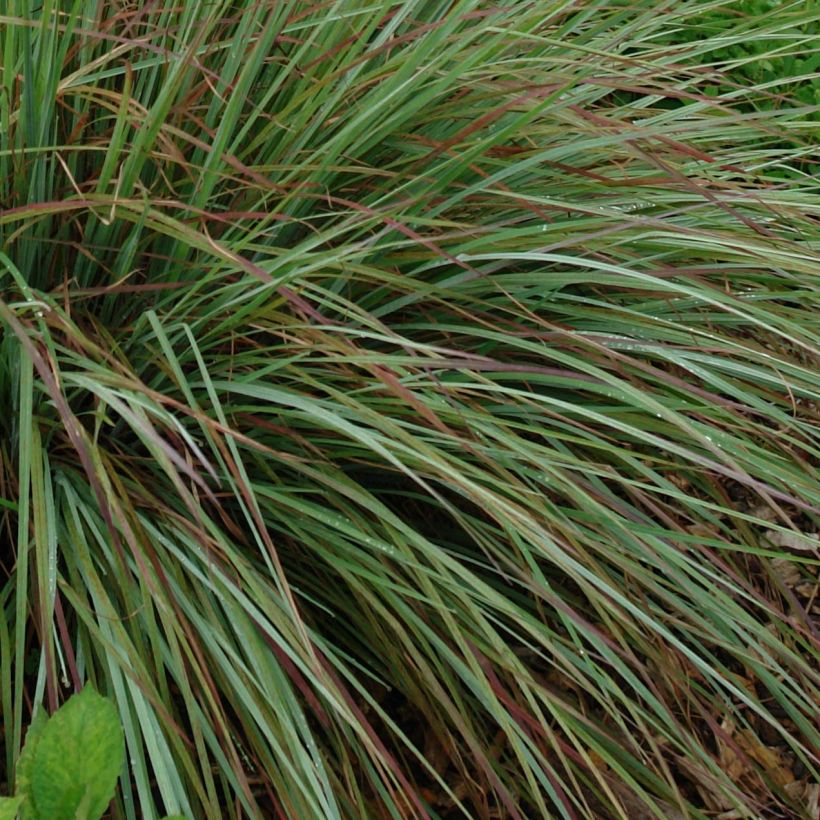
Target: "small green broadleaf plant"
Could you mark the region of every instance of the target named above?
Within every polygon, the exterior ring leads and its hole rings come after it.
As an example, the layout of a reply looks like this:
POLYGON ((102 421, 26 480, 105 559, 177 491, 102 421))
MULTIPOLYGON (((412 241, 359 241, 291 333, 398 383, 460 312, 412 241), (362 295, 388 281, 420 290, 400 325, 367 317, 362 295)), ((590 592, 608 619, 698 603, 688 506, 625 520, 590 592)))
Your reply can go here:
POLYGON ((113 797, 118 777, 123 767, 125 751, 124 738, 117 711, 112 703, 87 685, 81 692, 73 696, 49 718, 42 709, 38 711, 27 732, 25 744, 17 765, 16 792, 13 797, 0 798, 0 820, 13 820, 18 816, 23 820, 99 820, 113 797))
POLYGON ((12 797, 0 797, 0 820, 14 820, 17 816, 20 807, 24 799, 22 796, 16 796, 12 797))

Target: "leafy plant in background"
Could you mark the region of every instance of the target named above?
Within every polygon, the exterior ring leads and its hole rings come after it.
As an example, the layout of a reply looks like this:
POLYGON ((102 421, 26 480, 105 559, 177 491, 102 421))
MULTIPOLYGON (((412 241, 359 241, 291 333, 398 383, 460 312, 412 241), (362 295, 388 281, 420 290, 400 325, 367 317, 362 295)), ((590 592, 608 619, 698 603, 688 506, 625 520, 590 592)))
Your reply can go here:
POLYGON ((25 745, 16 766, 16 787, 14 797, 0 797, 0 819, 12 820, 17 816, 24 820, 96 820, 102 816, 114 795, 116 783, 124 763, 124 739, 117 712, 112 703, 87 686, 80 693, 71 697, 49 718, 41 708, 28 730, 25 745))
MULTIPOLYGON (((25 769, 24 726, 90 680, 115 706, 128 755, 112 807, 116 818, 199 817, 702 817, 726 812, 804 816, 815 803, 818 772, 816 598, 818 509, 818 286, 820 218, 815 145, 805 104, 788 96, 774 107, 765 82, 734 90, 702 58, 773 24, 767 11, 700 33, 696 49, 676 36, 700 24, 705 5, 686 2, 353 0, 304 5, 263 0, 121 4, 104 0, 8 0, 0 17, 0 702, 2 781, 25 769)), ((790 54, 811 54, 816 13, 808 4, 790 3, 790 54)))
POLYGON ((765 110, 780 107, 804 106, 803 117, 820 122, 820 46, 820 17, 813 2, 781 0, 731 0, 727 2, 708 2, 700 4, 699 13, 685 17, 682 27, 664 38, 665 42, 677 46, 688 45, 703 63, 717 67, 721 70, 704 89, 708 95, 736 95, 740 102, 752 90, 747 103, 751 108, 765 110))
MULTIPOLYGON (((50 717, 42 710, 38 711, 26 734, 26 741, 16 767, 16 787, 14 797, 0 797, 0 820, 97 820, 102 817, 114 795, 116 784, 124 763, 124 739, 117 712, 111 702, 86 685, 81 692, 72 696, 50 717)), ((185 820, 181 814, 164 820, 185 820)))

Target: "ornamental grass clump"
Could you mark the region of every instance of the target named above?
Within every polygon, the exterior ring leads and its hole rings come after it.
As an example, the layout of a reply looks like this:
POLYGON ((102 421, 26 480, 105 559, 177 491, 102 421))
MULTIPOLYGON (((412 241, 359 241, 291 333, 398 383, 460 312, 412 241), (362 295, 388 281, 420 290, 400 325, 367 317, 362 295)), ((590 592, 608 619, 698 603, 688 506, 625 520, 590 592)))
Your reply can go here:
POLYGON ((817 7, 801 0, 735 14, 734 3, 375 0, 114 3, 109 0, 8 0, 0 16, 0 769, 0 791, 8 796, 33 712, 52 712, 87 683, 116 706, 126 749, 111 817, 540 818, 804 817, 818 807, 817 644, 820 197, 816 111, 799 88, 817 79, 817 7), (749 81, 730 46, 757 33, 797 76, 749 81), (701 26, 705 6, 738 22, 701 26))

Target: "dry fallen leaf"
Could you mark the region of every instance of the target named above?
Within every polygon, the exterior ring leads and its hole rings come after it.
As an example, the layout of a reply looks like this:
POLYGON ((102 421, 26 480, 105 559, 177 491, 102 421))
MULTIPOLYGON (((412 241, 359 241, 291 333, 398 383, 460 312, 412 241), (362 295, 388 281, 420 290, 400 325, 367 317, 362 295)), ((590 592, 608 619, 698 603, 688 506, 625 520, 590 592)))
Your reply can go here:
POLYGON ((737 739, 739 745, 747 755, 758 763, 764 770, 769 778, 777 785, 783 787, 793 782, 795 778, 791 768, 787 766, 780 751, 775 747, 763 745, 751 732, 745 731, 739 734, 737 739))
POLYGON ((792 532, 776 531, 769 534, 768 538, 774 545, 785 548, 803 552, 812 552, 820 549, 820 540, 814 535, 792 532))
POLYGON ((804 816, 809 820, 820 820, 820 784, 812 783, 803 780, 801 781, 796 781, 786 785, 784 789, 790 798, 801 804, 806 812, 800 816, 804 816))
POLYGON ((763 521, 774 522, 776 519, 776 513, 768 504, 762 504, 755 507, 749 511, 749 515, 763 521))
MULTIPOLYGON (((739 753, 719 735, 717 741, 721 769, 726 773, 731 780, 737 782, 746 769, 746 764, 739 753)), ((728 718, 724 718, 719 726, 729 738, 733 738, 735 730, 735 722, 728 718)))
POLYGON ((773 572, 786 587, 793 588, 800 583, 802 576, 799 567, 792 561, 786 558, 777 558, 772 560, 771 564, 771 568, 773 572))
POLYGON ((807 814, 810 820, 820 820, 820 784, 815 783, 807 785, 805 795, 807 814))

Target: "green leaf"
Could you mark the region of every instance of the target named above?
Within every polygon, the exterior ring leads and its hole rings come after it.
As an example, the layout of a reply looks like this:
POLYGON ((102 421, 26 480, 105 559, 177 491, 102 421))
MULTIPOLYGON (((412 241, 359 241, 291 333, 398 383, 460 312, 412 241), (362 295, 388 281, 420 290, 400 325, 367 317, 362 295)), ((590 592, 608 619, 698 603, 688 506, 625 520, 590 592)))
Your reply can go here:
POLYGON ((78 817, 88 820, 96 820, 102 815, 113 796, 118 776, 124 761, 124 742, 118 714, 113 704, 87 686, 82 692, 69 699, 51 718, 42 730, 34 754, 31 775, 31 795, 37 817, 53 820, 74 820, 78 817))
MULTIPOLYGON (((24 745, 16 767, 16 793, 24 798, 30 795, 32 770, 34 758, 42 733, 49 720, 49 716, 44 708, 38 708, 27 731, 24 745)), ((36 816, 30 802, 21 808, 21 815, 23 819, 36 816)))
POLYGON ((23 795, 18 795, 13 797, 0 797, 0 820, 15 820, 19 809, 24 799, 23 795))

